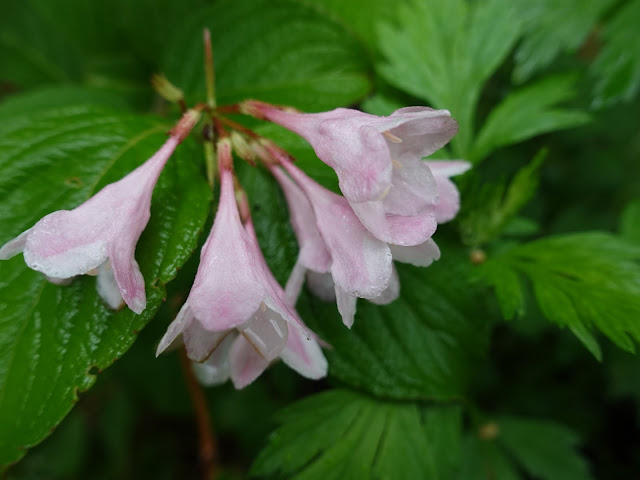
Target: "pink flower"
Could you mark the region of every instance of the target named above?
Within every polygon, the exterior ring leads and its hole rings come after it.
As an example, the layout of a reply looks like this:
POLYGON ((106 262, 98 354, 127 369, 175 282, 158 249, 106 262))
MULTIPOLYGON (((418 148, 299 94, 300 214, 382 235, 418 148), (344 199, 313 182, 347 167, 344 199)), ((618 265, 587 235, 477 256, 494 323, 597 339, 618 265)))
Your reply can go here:
MULTIPOLYGON (((383 294, 394 280, 391 253, 388 245, 375 237, 362 225, 345 199, 323 188, 286 160, 281 158, 282 165, 298 184, 300 188, 277 167, 272 167, 272 172, 280 183, 287 198, 293 223, 300 245, 300 253, 287 287, 288 294, 295 298, 299 292, 307 270, 320 275, 330 272, 331 280, 319 280, 325 291, 333 287, 339 311, 346 326, 352 327, 357 297, 372 299, 383 294)), ((323 293, 324 298, 331 294, 323 293)))
POLYGON ((177 146, 199 119, 199 113, 191 111, 185 115, 160 150, 142 165, 120 180, 105 187, 84 203, 72 210, 60 210, 45 216, 32 227, 0 248, 0 259, 7 259, 23 251, 26 264, 31 268, 41 272, 56 284, 80 274, 97 274, 97 289, 102 298, 113 308, 118 308, 124 300, 131 310, 139 314, 147 307, 144 280, 134 256, 136 244, 149 219, 152 193, 162 169, 177 146))
POLYGON ((421 160, 446 144, 457 133, 457 124, 446 110, 434 110, 424 107, 409 107, 398 110, 388 117, 378 117, 354 110, 341 109, 315 114, 291 113, 258 101, 250 101, 242 104, 245 112, 277 123, 304 137, 311 144, 319 158, 336 171, 342 192, 364 225, 378 238, 388 243, 404 245, 416 245, 424 242, 435 232, 437 225, 433 211, 438 200, 435 180, 429 169, 421 160))
POLYGON ((234 194, 229 140, 221 140, 218 145, 221 181, 220 201, 214 225, 201 253, 201 260, 195 280, 186 302, 158 346, 157 355, 164 351, 181 333, 189 358, 197 362, 206 362, 220 374, 216 378, 230 375, 236 387, 241 388, 249 384, 279 355, 297 365, 298 360, 302 365, 299 370, 322 376, 322 353, 310 346, 312 334, 300 321, 296 313, 283 299, 284 293, 267 268, 254 235, 252 225, 243 226, 234 194))

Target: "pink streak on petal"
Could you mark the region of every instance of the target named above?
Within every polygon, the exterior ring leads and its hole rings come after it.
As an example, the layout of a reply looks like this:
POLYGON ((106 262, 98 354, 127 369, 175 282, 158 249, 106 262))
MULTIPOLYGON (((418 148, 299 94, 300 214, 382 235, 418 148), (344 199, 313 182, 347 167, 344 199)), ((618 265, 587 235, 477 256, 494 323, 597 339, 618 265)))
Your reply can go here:
POLYGON ((255 247, 242 225, 235 199, 232 175, 230 171, 223 169, 221 175, 221 187, 220 202, 213 227, 202 250, 199 268, 188 300, 195 315, 205 328, 212 331, 223 331, 243 325, 258 309, 267 293, 263 283, 262 266, 256 258, 255 247))

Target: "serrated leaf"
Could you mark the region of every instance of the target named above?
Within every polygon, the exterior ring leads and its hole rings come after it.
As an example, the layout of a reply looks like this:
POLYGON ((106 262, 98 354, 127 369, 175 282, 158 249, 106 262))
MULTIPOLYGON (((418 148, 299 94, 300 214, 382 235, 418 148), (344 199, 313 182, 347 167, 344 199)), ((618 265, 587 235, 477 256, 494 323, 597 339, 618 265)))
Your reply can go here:
POLYGON ((617 0, 565 0, 561 1, 545 0, 532 2, 527 0, 520 0, 516 2, 523 20, 524 38, 515 54, 516 66, 512 75, 518 84, 524 82, 537 72, 549 66, 557 56, 563 53, 575 53, 581 46, 600 18, 617 0))
POLYGON ((549 421, 511 416, 503 416, 496 421, 500 432, 498 439, 502 446, 517 462, 530 475, 541 480, 588 480, 593 478, 589 471, 587 463, 576 451, 581 439, 572 431, 563 425, 549 421))
POLYGON ((252 97, 275 103, 291 104, 306 110, 321 110, 352 103, 366 95, 370 88, 368 59, 359 41, 340 25, 311 7, 289 0, 222 0, 196 13, 179 28, 170 44, 164 63, 164 73, 187 94, 187 98, 200 101, 204 98, 203 53, 201 32, 205 26, 211 30, 217 77, 217 92, 220 103, 231 103, 252 97))
POLYGON ((466 159, 470 152, 474 128, 473 121, 477 104, 483 85, 504 60, 520 36, 521 24, 512 2, 507 0, 485 0, 471 3, 464 0, 439 1, 435 0, 415 0, 397 8, 396 26, 382 25, 379 35, 380 49, 386 57, 386 62, 379 67, 379 73, 392 85, 429 102, 433 107, 448 109, 460 124, 459 134, 452 141, 455 155, 466 159))
POLYGON ((592 66, 591 70, 597 81, 595 88, 593 105, 598 108, 606 106, 619 101, 629 101, 635 97, 640 87, 640 39, 637 34, 637 26, 640 21, 640 1, 630 0, 621 6, 607 24, 602 33, 604 45, 592 66))
POLYGON ((512 92, 495 108, 491 112, 475 140, 472 154, 469 158, 473 161, 479 162, 498 148, 520 142, 540 134, 581 125, 589 121, 590 116, 584 112, 577 110, 558 107, 558 104, 573 98, 575 94, 575 78, 571 76, 549 77, 537 83, 512 92))
POLYGON ((426 269, 397 264, 401 286, 400 298, 389 305, 381 307, 359 299, 354 327, 350 330, 343 326, 334 303, 326 303, 309 296, 303 296, 298 304, 298 310, 306 322, 334 348, 325 351, 329 364, 329 374, 348 384, 382 397, 404 399, 423 399, 437 401, 447 401, 460 398, 464 394, 471 364, 485 348, 487 319, 479 291, 470 283, 470 263, 465 253, 444 249, 442 259, 426 269))
MULTIPOLYGON (((138 332, 154 314, 164 295, 164 286, 192 253, 209 210, 210 194, 197 160, 201 156, 185 143, 171 159, 160 178, 152 202, 150 221, 137 246, 136 253, 147 287, 147 309, 139 317, 126 308, 116 313, 107 309, 96 294, 94 278, 79 277, 68 287, 50 285, 39 273, 29 270, 20 257, 0 263, 0 465, 6 465, 20 458, 26 449, 47 436, 72 407, 78 392, 88 389, 95 382, 95 373, 111 364, 131 346, 138 332)), ((40 111, 36 117, 28 112, 0 125, 0 222, 2 226, 1 244, 32 225, 45 214, 55 210, 74 208, 107 183, 117 180, 151 156, 164 141, 167 124, 148 117, 140 117, 97 106, 76 105, 40 111)))
MULTIPOLYGON (((593 232, 549 237, 516 247, 489 260, 486 266, 490 268, 494 262, 527 277, 531 284, 540 309, 547 319, 562 326, 569 327, 595 356, 599 358, 600 351, 592 333, 596 328, 620 347, 629 351, 635 351, 634 341, 640 341, 640 248, 628 244, 612 234, 593 232)), ((510 308, 508 303, 502 306, 506 311, 510 308)), ((486 279, 491 282, 491 275, 486 279)))
POLYGON ((466 200, 459 218, 460 227, 465 243, 474 246, 482 245, 496 238, 507 229, 510 223, 535 194, 539 181, 539 171, 547 154, 547 150, 540 150, 529 164, 519 170, 508 185, 504 182, 490 183, 476 182, 476 186, 467 192, 466 200))
POLYGON ((424 479, 447 478, 447 465, 437 453, 444 452, 457 458, 459 448, 460 412, 458 407, 440 407, 426 408, 411 404, 389 403, 346 390, 333 390, 310 397, 284 410, 279 416, 280 426, 271 436, 268 444, 254 464, 252 474, 259 477, 275 478, 318 479, 368 478, 373 479, 417 478, 424 479))

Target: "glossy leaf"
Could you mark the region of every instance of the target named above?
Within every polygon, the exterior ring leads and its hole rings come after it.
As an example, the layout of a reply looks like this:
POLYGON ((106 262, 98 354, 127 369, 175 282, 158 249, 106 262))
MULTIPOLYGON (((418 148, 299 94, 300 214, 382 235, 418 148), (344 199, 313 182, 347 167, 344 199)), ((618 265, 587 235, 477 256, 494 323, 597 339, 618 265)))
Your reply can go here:
POLYGON ((188 98, 201 100, 205 93, 202 61, 203 53, 201 32, 205 26, 211 30, 217 76, 217 92, 220 103, 230 103, 253 97, 275 103, 289 104, 307 110, 318 110, 351 104, 366 95, 370 87, 368 75, 369 65, 365 51, 356 38, 341 25, 315 9, 298 2, 287 0, 222 0, 196 13, 179 28, 170 44, 164 63, 164 73, 187 93, 188 98))
MULTIPOLYGON (((147 285, 147 309, 139 317, 126 308, 116 313, 106 308, 96 293, 94 277, 81 277, 65 288, 50 284, 38 273, 28 269, 20 256, 0 264, 0 465, 11 463, 24 454, 24 450, 46 437, 72 407, 79 393, 94 384, 96 373, 110 365, 131 346, 138 332, 155 313, 164 296, 164 286, 193 252, 199 235, 209 211, 210 194, 199 165, 200 153, 185 143, 170 161, 161 176, 152 201, 150 221, 135 252, 147 285)), ((97 106, 75 105, 40 111, 37 116, 26 113, 0 125, 0 223, 2 227, 2 243, 28 228, 44 215, 54 210, 74 208, 103 186, 120 178, 153 154, 164 141, 168 125, 152 118, 138 117, 97 106)))

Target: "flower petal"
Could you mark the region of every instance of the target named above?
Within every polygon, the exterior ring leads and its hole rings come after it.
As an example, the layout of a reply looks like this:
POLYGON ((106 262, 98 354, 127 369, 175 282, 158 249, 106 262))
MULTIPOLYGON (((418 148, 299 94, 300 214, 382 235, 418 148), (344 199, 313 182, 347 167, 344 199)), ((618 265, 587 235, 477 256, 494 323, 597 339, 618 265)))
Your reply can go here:
POLYGON ((195 319, 190 307, 188 300, 183 305, 177 316, 169 326, 165 334, 158 345, 156 352, 156 357, 158 356, 171 345, 178 336, 183 333, 183 331, 191 326, 195 319))
POLYGON ((394 301, 399 297, 400 289, 400 284, 397 272, 394 267, 388 288, 379 296, 368 300, 371 302, 378 305, 385 305, 390 303, 394 301))
POLYGON ((349 328, 351 328, 354 322, 356 309, 357 297, 353 296, 346 292, 336 284, 335 289, 337 306, 338 310, 342 317, 343 323, 349 328))
POLYGON ((196 362, 203 362, 223 343, 227 336, 231 335, 231 330, 225 331, 213 332, 205 329, 200 322, 196 319, 184 330, 182 335, 188 358, 196 362))
POLYGON ((424 267, 431 265, 434 260, 438 260, 440 257, 440 251, 437 245, 432 239, 430 239, 419 245, 409 246, 390 245, 391 252, 395 261, 398 261, 411 264, 415 266, 424 267))
POLYGON ((6 260, 13 257, 19 253, 23 252, 27 239, 32 229, 28 229, 13 239, 4 244, 0 249, 0 260, 6 260))
POLYGON ((118 287, 118 285, 114 276, 114 272, 109 261, 107 259, 98 269, 96 284, 97 291, 99 295, 107 304, 111 308, 115 310, 121 308, 124 304, 123 298, 118 287))
POLYGON ((317 297, 324 301, 328 302, 335 301, 335 285, 331 273, 318 273, 310 271, 307 271, 307 285, 310 291, 317 297))
POLYGON ((200 383, 205 386, 212 386, 219 385, 227 381, 230 376, 230 363, 229 361, 230 349, 237 337, 237 334, 230 332, 215 349, 208 359, 203 363, 193 362, 192 367, 197 378, 200 383))
POLYGON ((230 372, 232 381, 236 389, 241 389, 247 386, 260 376, 260 374, 269 366, 269 361, 262 357, 246 339, 241 335, 236 338, 231 347, 229 354, 230 372))
POLYGON ((286 344, 288 333, 287 322, 280 313, 276 312, 263 303, 262 305, 248 321, 243 325, 237 328, 259 354, 269 361, 275 359, 281 352, 286 344))
POLYGON ((318 343, 315 339, 307 337, 296 328, 289 329, 289 334, 286 345, 280 356, 285 363, 304 377, 312 379, 318 379, 326 376, 328 366, 327 361, 318 343))
POLYGON ((111 242, 109 246, 109 258, 110 258, 114 276, 123 299, 131 310, 139 315, 146 307, 146 295, 144 278, 134 257, 137 238, 133 242, 131 238, 118 238, 111 242))

